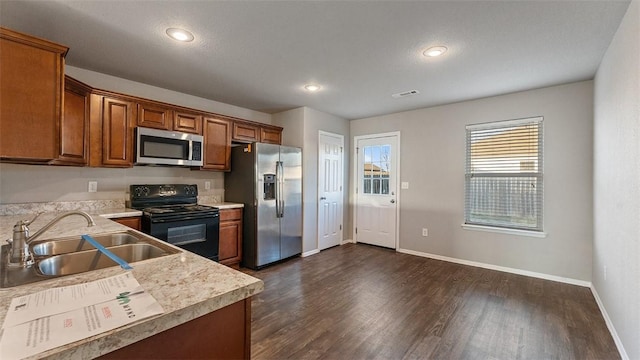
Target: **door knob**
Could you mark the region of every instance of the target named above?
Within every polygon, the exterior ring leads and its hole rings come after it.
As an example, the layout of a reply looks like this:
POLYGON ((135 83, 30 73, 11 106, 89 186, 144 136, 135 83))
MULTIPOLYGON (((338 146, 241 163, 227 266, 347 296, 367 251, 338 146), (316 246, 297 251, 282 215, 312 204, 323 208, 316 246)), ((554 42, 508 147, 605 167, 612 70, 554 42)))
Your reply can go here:
POLYGON ((390 200, 391 203, 395 203, 395 200, 393 199, 390 200))
POLYGON ((320 200, 326 200, 326 197, 320 197, 320 200))

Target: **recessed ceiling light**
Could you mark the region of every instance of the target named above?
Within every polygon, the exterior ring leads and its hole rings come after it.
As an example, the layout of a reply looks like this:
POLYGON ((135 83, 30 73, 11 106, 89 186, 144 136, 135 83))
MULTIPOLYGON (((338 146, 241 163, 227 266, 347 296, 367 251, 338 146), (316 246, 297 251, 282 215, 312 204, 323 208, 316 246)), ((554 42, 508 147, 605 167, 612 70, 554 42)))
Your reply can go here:
POLYGON ((166 30, 166 34, 173 39, 179 41, 186 42, 190 42, 194 40, 194 36, 188 31, 182 29, 176 28, 169 28, 166 30))
POLYGON ((447 48, 443 46, 436 46, 426 49, 422 54, 428 57, 435 57, 439 56, 443 54, 447 51, 447 48))
POLYGON ((321 87, 318 85, 313 84, 309 84, 304 86, 305 89, 310 92, 315 92, 319 90, 320 90, 321 87))

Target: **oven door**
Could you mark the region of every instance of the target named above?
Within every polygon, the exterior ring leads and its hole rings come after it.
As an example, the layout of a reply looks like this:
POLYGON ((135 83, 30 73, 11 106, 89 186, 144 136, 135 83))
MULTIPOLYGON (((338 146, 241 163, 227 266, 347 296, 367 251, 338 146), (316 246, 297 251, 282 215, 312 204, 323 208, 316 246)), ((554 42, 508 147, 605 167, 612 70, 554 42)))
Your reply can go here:
POLYGON ((147 216, 143 216, 142 221, 142 231, 164 241, 212 260, 218 261, 219 245, 219 213, 214 214, 209 214, 205 217, 191 216, 184 217, 183 219, 153 219, 147 216))

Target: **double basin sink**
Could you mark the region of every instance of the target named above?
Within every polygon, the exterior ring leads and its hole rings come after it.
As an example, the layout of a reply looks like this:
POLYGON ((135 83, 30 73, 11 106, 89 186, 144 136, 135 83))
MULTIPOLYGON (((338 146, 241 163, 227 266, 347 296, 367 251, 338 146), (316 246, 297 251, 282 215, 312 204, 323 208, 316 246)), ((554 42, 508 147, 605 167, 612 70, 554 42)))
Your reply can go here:
MULTIPOLYGON (((0 250, 1 264, 0 288, 6 288, 49 279, 62 276, 71 275, 119 265, 116 262, 95 248, 80 236, 35 241, 29 245, 36 264, 26 268, 19 268, 11 267, 7 264, 9 245, 2 246, 0 250)), ((132 231, 94 235, 90 235, 94 240, 127 263, 132 263, 177 253, 181 251, 143 234, 132 231)))

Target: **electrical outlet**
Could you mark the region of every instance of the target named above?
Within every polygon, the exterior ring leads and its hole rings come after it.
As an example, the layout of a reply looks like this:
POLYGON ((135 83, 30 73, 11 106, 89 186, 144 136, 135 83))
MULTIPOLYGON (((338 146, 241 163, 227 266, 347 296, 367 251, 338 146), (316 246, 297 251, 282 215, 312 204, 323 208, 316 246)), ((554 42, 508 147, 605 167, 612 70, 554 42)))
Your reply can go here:
POLYGON ((205 189, 206 190, 210 190, 211 186, 211 182, 209 181, 205 181, 204 185, 205 189))
POLYGON ((422 235, 423 237, 427 237, 428 235, 428 228, 423 228, 422 231, 422 235))
POLYGON ((409 189, 409 182, 401 182, 401 189, 409 189))
POLYGON ((97 192, 98 182, 96 181, 89 181, 88 184, 88 192, 97 192))
POLYGON ((604 267, 603 275, 605 282, 607 279, 607 267, 605 264, 604 267))

